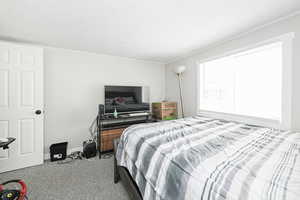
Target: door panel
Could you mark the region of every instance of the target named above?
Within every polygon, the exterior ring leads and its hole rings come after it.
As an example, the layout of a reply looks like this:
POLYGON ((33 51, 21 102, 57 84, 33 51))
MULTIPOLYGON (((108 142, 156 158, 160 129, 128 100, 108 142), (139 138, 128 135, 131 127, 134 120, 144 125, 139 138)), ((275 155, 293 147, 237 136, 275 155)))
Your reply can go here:
MULTIPOLYGON (((0 138, 5 138, 9 136, 8 132, 9 128, 9 122, 4 120, 3 120, 1 121, 0 122, 0 138)), ((6 150, 2 151, 4 150, 0 151, 0 160, 7 159, 8 157, 8 150, 6 150)))
POLYGON ((8 89, 9 85, 8 81, 9 79, 9 70, 1 69, 0 70, 0 107, 8 107, 9 95, 9 87, 8 89))
POLYGON ((28 68, 30 69, 34 68, 39 65, 40 65, 40 58, 35 55, 40 54, 39 49, 38 49, 34 47, 28 47, 25 49, 16 47, 13 53, 14 53, 12 62, 15 66, 20 67, 24 69, 28 68))
POLYGON ((5 151, 0 150, 0 173, 3 172, 31 166, 38 165, 43 163, 43 148, 44 144, 43 137, 43 114, 39 115, 35 115, 35 110, 43 110, 43 51, 41 48, 4 42, 0 42, 0 137, 15 137, 16 141, 10 145, 10 149, 5 151))
POLYGON ((35 130, 35 126, 34 119, 21 119, 23 120, 19 120, 19 128, 18 126, 19 134, 20 154, 22 155, 29 154, 34 152, 34 146, 35 130))
POLYGON ((35 95, 34 82, 34 72, 32 71, 23 71, 20 73, 20 77, 21 83, 20 82, 21 88, 21 92, 20 97, 21 107, 34 107, 34 99, 35 95))
POLYGON ((0 50, 0 64, 9 64, 9 47, 8 49, 7 45, 1 45, 0 50))
POLYGON ((20 54, 20 63, 21 65, 30 66, 34 66, 35 64, 35 56, 31 54, 29 54, 23 51, 21 51, 20 54))

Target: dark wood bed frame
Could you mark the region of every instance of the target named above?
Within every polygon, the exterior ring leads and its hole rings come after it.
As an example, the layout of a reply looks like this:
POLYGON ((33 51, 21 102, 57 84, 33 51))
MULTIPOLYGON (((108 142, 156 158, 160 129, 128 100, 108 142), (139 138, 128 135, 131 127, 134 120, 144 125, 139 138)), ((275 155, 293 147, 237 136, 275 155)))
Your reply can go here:
POLYGON ((116 156, 116 152, 119 141, 119 139, 115 139, 114 142, 114 182, 116 185, 120 180, 127 191, 129 195, 130 199, 135 200, 143 200, 141 193, 138 188, 137 184, 136 183, 132 177, 129 172, 125 167, 119 166, 117 164, 116 156))

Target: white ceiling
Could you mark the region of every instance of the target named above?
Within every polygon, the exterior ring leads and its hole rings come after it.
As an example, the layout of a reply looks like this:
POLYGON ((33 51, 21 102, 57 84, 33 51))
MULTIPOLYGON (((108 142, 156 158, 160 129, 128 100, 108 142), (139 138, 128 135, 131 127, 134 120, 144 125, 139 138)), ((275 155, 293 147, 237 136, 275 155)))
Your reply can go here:
POLYGON ((287 15, 300 9, 300 0, 295 0, 0 0, 0 38, 64 48, 78 50, 157 61, 166 62, 193 50, 201 48, 275 19, 287 15))

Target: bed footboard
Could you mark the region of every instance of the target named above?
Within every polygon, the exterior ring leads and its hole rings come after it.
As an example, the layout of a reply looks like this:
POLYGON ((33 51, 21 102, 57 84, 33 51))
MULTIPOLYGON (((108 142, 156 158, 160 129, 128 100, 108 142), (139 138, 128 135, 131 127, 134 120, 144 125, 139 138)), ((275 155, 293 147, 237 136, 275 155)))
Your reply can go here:
POLYGON ((117 163, 116 156, 117 147, 119 142, 119 139, 115 139, 113 142, 114 148, 114 183, 118 183, 120 179, 120 176, 117 163))
POLYGON ((125 167, 119 166, 117 164, 116 156, 116 152, 119 141, 119 139, 115 139, 114 142, 114 182, 115 184, 119 182, 121 180, 122 183, 129 195, 131 200, 143 200, 142 196, 135 181, 134 181, 129 172, 125 167))

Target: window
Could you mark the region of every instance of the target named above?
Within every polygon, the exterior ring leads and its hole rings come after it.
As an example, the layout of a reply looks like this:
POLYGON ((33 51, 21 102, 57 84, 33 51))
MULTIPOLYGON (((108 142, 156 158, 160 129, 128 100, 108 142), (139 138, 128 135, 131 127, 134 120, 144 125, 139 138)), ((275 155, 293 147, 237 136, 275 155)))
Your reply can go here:
POLYGON ((282 119, 282 108, 283 68, 284 42, 276 42, 269 44, 254 48, 228 56, 202 63, 199 66, 199 87, 200 91, 198 100, 200 110, 204 111, 208 111, 260 118, 275 120, 280 122, 282 119))

